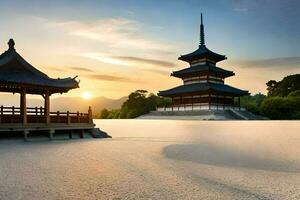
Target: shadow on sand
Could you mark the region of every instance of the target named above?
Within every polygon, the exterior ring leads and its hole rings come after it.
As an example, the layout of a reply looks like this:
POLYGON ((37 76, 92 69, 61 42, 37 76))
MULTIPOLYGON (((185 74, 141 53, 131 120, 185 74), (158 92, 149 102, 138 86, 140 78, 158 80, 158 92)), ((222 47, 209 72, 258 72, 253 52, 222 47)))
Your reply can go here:
POLYGON ((179 160, 189 161, 204 164, 217 166, 221 167, 240 168, 245 168, 258 170, 262 170, 284 172, 300 172, 300 164, 290 161, 282 161, 278 159, 272 158, 272 155, 264 154, 255 155, 250 153, 244 152, 225 146, 218 146, 210 144, 176 144, 174 145, 169 145, 163 149, 163 154, 168 158, 179 160))

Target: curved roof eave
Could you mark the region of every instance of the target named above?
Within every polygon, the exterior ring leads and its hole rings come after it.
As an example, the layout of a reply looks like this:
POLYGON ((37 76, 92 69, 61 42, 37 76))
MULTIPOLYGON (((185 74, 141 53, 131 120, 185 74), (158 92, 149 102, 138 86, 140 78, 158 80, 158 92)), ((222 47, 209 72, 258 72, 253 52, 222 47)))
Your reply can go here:
POLYGON ((14 43, 12 39, 13 45, 10 39, 9 45, 9 49, 0 55, 0 73, 0 82, 12 84, 22 84, 40 87, 46 87, 55 88, 55 90, 59 90, 60 87, 62 91, 78 88, 80 84, 75 79, 70 77, 61 79, 60 78, 56 79, 48 77, 48 76, 34 67, 29 63, 20 55, 16 51, 14 48, 14 43), (1 66, 3 68, 1 71, 1 66))

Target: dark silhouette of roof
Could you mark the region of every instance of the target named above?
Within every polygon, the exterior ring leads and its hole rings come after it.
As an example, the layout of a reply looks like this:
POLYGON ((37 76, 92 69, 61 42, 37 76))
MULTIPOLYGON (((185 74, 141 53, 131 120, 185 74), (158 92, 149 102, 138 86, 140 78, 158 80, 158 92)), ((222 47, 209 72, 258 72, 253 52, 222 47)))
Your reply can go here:
POLYGON ((223 77, 229 77, 235 75, 234 72, 223 69, 215 66, 209 63, 205 63, 203 64, 199 64, 195 66, 189 67, 181 70, 175 71, 170 75, 176 77, 180 78, 187 75, 194 75, 198 73, 204 72, 208 72, 208 71, 223 75, 223 77))
POLYGON ((75 79, 76 77, 72 78, 54 79, 49 77, 45 74, 34 67, 30 64, 23 58, 17 53, 14 47, 15 44, 13 38, 8 41, 9 49, 0 55, 0 84, 19 85, 26 85, 26 88, 35 88, 40 87, 40 90, 34 89, 38 94, 41 89, 50 88, 54 92, 66 92, 71 89, 78 88, 79 84, 75 79))
POLYGON ((216 62, 218 62, 226 59, 228 58, 224 55, 221 55, 214 52, 210 50, 204 45, 199 45, 198 49, 195 51, 191 53, 185 55, 181 55, 178 59, 183 61, 190 62, 194 60, 205 58, 211 59, 212 60, 216 62))
POLYGON ((223 93, 228 94, 234 96, 240 96, 249 94, 248 91, 238 89, 225 84, 211 83, 193 83, 195 84, 182 85, 168 90, 160 91, 159 91, 158 95, 167 97, 180 94, 197 93, 202 92, 206 92, 210 90, 220 93, 223 93))
POLYGON ((205 58, 207 58, 216 62, 218 62, 227 59, 225 55, 221 55, 214 52, 210 50, 205 46, 204 32, 204 28, 202 14, 201 12, 201 16, 200 35, 200 41, 198 49, 191 53, 185 55, 181 55, 178 59, 183 61, 190 62, 194 60, 205 58))

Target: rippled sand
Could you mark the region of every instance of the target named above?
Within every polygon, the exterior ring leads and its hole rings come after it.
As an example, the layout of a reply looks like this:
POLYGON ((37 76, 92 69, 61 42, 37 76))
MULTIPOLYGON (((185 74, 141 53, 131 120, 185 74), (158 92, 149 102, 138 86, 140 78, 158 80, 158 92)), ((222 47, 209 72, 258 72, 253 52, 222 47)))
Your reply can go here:
POLYGON ((85 139, 48 141, 35 139, 25 143, 20 140, 0 140, 0 200, 13 199, 111 199, 238 199, 300 199, 300 121, 289 122, 249 121, 195 121, 141 120, 97 120, 98 126, 112 135, 113 139, 85 139))

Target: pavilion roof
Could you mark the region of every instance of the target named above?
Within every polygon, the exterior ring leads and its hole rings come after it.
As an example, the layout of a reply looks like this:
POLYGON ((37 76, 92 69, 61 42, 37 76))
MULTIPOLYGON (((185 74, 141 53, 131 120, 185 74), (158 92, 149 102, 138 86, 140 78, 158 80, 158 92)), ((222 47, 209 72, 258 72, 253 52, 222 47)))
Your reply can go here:
POLYGON ((213 91, 219 93, 226 94, 234 96, 241 96, 249 94, 248 91, 238 89, 225 84, 211 83, 196 83, 192 84, 182 85, 168 90, 160 91, 159 91, 158 95, 167 97, 183 95, 184 94, 191 94, 204 93, 209 91, 213 91))
POLYGON ((71 89, 78 88, 80 84, 73 78, 62 78, 54 79, 49 77, 45 74, 34 67, 30 64, 23 58, 17 53, 14 47, 14 41, 10 38, 9 43, 9 49, 0 55, 0 85, 5 85, 6 90, 7 92, 7 88, 11 88, 13 91, 11 92, 18 92, 17 89, 19 87, 25 87, 28 92, 34 94, 39 94, 46 89, 49 89, 51 93, 60 92, 58 93, 66 92, 71 89))
POLYGON ((216 66, 209 63, 202 63, 204 64, 199 64, 195 66, 188 67, 181 70, 176 71, 172 72, 171 76, 178 77, 180 78, 185 76, 195 74, 209 71, 212 72, 219 74, 221 74, 225 77, 229 77, 234 75, 234 73, 233 71, 229 71, 216 66))

